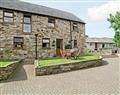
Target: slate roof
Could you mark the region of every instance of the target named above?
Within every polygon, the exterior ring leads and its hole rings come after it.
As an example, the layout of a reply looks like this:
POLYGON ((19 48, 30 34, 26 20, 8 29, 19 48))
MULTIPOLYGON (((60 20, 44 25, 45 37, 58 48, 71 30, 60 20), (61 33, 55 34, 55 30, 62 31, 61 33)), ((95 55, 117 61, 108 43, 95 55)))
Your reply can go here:
POLYGON ((103 37, 105 38, 86 38, 86 42, 89 43, 114 43, 113 38, 109 38, 103 37))
POLYGON ((20 11, 32 13, 37 14, 49 16, 55 17, 67 20, 76 21, 77 22, 84 23, 86 22, 84 22, 80 19, 71 13, 63 11, 56 9, 51 8, 39 5, 29 3, 17 0, 0 0, 0 8, 4 8, 9 9, 20 11))

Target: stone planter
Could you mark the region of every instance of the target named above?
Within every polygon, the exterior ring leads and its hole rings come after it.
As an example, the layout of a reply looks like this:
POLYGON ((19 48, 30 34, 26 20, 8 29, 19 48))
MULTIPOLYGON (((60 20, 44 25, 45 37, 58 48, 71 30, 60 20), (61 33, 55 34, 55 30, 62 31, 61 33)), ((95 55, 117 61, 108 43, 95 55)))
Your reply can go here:
POLYGON ((98 66, 102 64, 102 58, 99 58, 101 59, 86 61, 76 62, 67 64, 63 64, 55 65, 46 66, 42 67, 38 66, 38 61, 35 61, 35 66, 36 64, 35 71, 35 72, 37 76, 46 75, 55 74, 59 73, 66 72, 74 70, 76 70, 89 67, 93 67, 98 66))
POLYGON ((11 76, 12 76, 20 61, 17 62, 13 64, 11 64, 5 67, 0 67, 0 82, 2 80, 6 80, 7 79, 11 76))

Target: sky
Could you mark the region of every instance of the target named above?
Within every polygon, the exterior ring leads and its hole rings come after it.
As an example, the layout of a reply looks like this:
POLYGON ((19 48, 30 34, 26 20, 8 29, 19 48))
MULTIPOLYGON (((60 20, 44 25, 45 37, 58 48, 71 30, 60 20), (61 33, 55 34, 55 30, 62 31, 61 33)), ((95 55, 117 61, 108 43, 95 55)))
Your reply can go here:
POLYGON ((85 30, 87 36, 88 35, 90 37, 106 37, 113 38, 114 36, 114 32, 113 30, 108 27, 110 27, 110 23, 107 21, 107 17, 108 18, 110 13, 114 15, 117 11, 120 11, 120 0, 20 0, 23 1, 28 2, 41 5, 57 9, 69 12, 74 14, 85 22, 86 22, 86 29, 85 27, 86 31, 85 30))

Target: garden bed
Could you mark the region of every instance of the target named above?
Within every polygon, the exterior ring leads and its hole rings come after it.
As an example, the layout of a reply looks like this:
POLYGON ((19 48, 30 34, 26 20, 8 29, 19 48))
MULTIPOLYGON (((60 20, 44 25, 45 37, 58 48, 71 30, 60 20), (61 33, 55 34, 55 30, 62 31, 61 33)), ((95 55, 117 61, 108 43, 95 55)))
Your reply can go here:
POLYGON ((0 60, 0 82, 2 80, 6 80, 7 79, 11 76, 12 76, 14 72, 18 65, 18 63, 21 61, 8 60, 0 60))
POLYGON ((77 59, 78 60, 72 59, 60 59, 56 58, 48 59, 43 59, 37 60, 35 61, 36 69, 35 67, 36 75, 46 75, 60 73, 69 71, 74 70, 85 68, 92 66, 96 66, 101 65, 102 61, 102 58, 97 56, 93 56, 89 55, 90 56, 86 55, 88 56, 82 56, 77 59))

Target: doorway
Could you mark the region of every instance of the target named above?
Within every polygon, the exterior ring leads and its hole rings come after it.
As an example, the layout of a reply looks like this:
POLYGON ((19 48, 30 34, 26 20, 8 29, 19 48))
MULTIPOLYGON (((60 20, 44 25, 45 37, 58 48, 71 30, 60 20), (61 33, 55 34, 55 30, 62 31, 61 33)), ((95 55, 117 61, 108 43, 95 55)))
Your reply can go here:
POLYGON ((56 39, 56 56, 62 57, 60 56, 62 56, 63 44, 63 39, 56 39))
POLYGON ((95 44, 95 50, 99 49, 98 48, 98 44, 96 42, 95 44))

